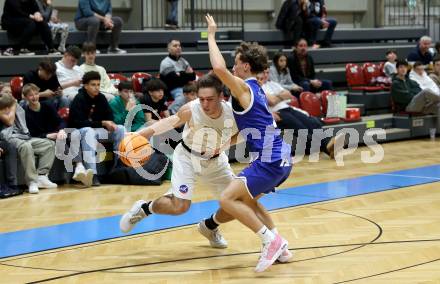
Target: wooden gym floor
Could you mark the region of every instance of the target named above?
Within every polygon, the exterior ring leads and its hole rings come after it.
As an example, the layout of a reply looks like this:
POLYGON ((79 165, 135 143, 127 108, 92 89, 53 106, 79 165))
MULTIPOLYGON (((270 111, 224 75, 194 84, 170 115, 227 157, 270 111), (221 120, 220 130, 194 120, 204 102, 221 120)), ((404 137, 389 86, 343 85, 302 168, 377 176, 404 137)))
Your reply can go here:
MULTIPOLYGON (((223 250, 210 248, 206 239, 199 235, 193 224, 216 209, 207 201, 214 198, 207 185, 201 185, 196 189, 194 209, 182 217, 164 217, 163 222, 171 224, 168 229, 159 230, 153 226, 148 234, 142 228, 155 220, 149 218, 141 222, 139 231, 132 235, 124 236, 119 233, 115 221, 138 199, 150 199, 161 195, 169 185, 143 187, 137 186, 103 186, 89 190, 63 186, 56 190, 43 190, 36 196, 26 195, 0 201, 0 254, 0 283, 239 283, 440 283, 440 141, 414 140, 381 145, 385 151, 384 160, 376 164, 361 163, 361 152, 369 148, 360 148, 353 154, 345 157, 345 166, 337 167, 335 162, 322 155, 318 163, 303 161, 295 165, 291 178, 282 185, 278 193, 265 197, 269 208, 280 208, 276 205, 283 202, 285 208, 271 211, 280 233, 289 240, 289 248, 294 255, 291 263, 274 265, 265 272, 256 275, 253 270, 259 255, 259 239, 236 221, 220 226, 230 246, 223 250), (90 234, 95 241, 82 244, 61 247, 65 239, 81 238, 90 234), (51 244, 58 248, 36 252, 41 245, 51 244), (17 256, 5 257, 6 250, 17 256), (204 212, 198 208, 210 208, 204 212)), ((238 171, 245 165, 233 164, 234 171, 238 171)))

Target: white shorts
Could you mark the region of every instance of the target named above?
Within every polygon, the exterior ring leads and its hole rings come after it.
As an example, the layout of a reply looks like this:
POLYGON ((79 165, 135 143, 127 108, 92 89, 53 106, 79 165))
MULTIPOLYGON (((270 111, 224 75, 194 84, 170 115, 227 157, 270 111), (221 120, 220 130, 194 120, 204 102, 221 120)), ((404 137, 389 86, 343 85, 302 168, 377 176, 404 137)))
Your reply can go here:
POLYGON ((176 148, 173 154, 173 165, 171 181, 172 186, 165 195, 172 194, 178 198, 182 199, 191 200, 193 195, 195 179, 199 179, 214 189, 217 196, 225 189, 234 178, 235 176, 229 164, 228 158, 224 152, 220 154, 218 158, 207 160, 191 155, 180 143, 176 148))

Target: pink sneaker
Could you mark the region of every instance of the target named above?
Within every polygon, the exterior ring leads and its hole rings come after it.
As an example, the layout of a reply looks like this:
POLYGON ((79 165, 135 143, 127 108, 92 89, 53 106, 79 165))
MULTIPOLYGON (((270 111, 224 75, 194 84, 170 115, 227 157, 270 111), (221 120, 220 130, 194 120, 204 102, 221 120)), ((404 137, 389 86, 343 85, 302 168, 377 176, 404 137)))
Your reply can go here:
POLYGON ((286 263, 291 259, 293 255, 289 250, 287 247, 278 258, 277 261, 281 263, 286 263))
POLYGON ((262 272, 272 265, 288 246, 288 242, 284 239, 278 234, 277 233, 274 240, 273 240, 269 243, 263 244, 263 246, 260 258, 257 265, 255 269, 256 272, 262 272))

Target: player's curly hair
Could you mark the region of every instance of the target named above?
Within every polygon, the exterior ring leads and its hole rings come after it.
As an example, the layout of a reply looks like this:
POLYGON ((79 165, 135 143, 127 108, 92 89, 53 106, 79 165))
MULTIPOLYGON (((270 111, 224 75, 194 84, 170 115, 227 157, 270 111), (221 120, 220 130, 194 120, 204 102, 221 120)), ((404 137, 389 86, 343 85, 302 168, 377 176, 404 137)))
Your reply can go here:
POLYGON ((250 64, 252 74, 253 73, 258 73, 264 71, 268 66, 268 59, 267 52, 266 48, 254 42, 243 42, 235 49, 235 56, 239 55, 239 59, 243 62, 250 64))
POLYGON ((212 73, 210 73, 203 76, 197 81, 197 86, 196 84, 197 90, 204 88, 214 88, 218 94, 221 94, 223 89, 223 85, 219 78, 214 74, 212 73))

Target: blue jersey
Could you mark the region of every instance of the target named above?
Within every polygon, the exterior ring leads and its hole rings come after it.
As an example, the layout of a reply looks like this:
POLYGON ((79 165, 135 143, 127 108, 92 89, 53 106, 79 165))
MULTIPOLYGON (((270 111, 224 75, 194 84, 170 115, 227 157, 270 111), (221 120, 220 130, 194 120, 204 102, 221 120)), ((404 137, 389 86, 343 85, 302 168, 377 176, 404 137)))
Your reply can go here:
POLYGON ((268 109, 266 96, 255 78, 250 78, 245 81, 250 90, 251 98, 250 106, 245 110, 241 107, 236 99, 232 98, 232 103, 234 112, 234 116, 239 130, 243 137, 247 142, 250 152, 253 152, 252 160, 260 160, 263 162, 269 162, 269 163, 281 160, 290 160, 290 147, 286 144, 285 144, 280 135, 280 130, 276 128, 276 124, 271 114, 268 109))

